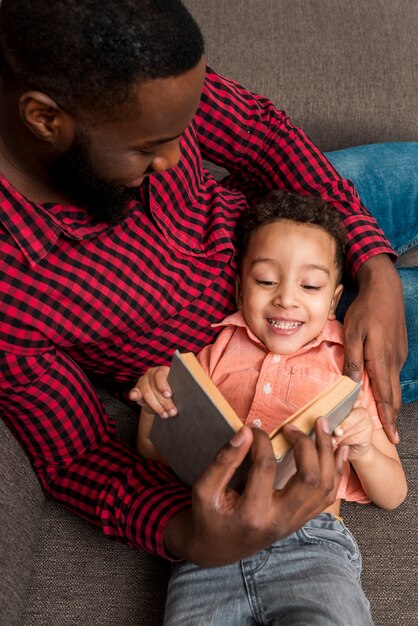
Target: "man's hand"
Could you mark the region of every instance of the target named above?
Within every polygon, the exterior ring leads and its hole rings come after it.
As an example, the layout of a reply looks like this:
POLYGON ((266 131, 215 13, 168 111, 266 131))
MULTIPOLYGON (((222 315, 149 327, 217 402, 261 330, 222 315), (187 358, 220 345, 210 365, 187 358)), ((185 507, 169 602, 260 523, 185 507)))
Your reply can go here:
POLYGON ((165 547, 171 554, 206 567, 212 567, 231 563, 251 555, 297 530, 302 524, 322 511, 334 501, 348 455, 348 446, 343 446, 337 450, 335 458, 328 424, 324 419, 318 419, 316 427, 316 443, 293 427, 284 427, 284 433, 294 448, 297 471, 282 491, 277 491, 273 489, 276 466, 270 441, 265 433, 245 427, 234 436, 229 445, 222 449, 193 489, 192 508, 175 515, 168 524, 165 535, 165 547), (242 462, 251 446, 252 464, 244 491, 241 495, 229 488, 228 484, 236 469, 242 462))
POLYGON ((399 436, 396 427, 396 421, 401 405, 400 372, 407 356, 407 338, 404 314, 403 293, 400 279, 388 256, 383 253, 364 263, 358 272, 359 294, 348 309, 344 319, 345 353, 344 373, 355 380, 361 380, 364 362, 370 378, 380 417, 389 438, 395 444, 399 442, 399 436))

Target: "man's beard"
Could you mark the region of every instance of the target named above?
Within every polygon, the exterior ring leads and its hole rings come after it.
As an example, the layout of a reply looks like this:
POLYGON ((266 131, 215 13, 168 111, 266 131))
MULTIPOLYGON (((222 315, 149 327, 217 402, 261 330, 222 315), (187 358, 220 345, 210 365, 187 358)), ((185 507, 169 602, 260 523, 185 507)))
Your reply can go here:
POLYGON ((52 180, 59 190, 63 192, 77 205, 85 209, 100 221, 115 223, 122 220, 126 213, 129 202, 137 196, 137 189, 119 186, 103 178, 95 168, 91 160, 88 139, 82 133, 77 133, 71 146, 66 152, 57 157, 51 167, 52 180))

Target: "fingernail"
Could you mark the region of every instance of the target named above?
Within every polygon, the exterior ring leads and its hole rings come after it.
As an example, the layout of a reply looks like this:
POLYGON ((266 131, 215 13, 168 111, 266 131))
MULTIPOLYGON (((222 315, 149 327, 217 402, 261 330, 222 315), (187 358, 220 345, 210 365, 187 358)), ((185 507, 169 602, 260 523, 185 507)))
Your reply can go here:
POLYGON ((336 446, 337 442, 335 438, 333 436, 331 440, 332 441, 332 445, 335 446, 336 446))
POLYGON ((244 433, 241 429, 233 435, 229 442, 232 447, 239 447, 244 443, 245 439, 246 438, 244 433))
POLYGON ((163 392, 163 396, 166 398, 171 398, 172 395, 171 392, 170 392, 166 390, 166 391, 163 392))
POLYGON ((177 411, 176 409, 172 409, 168 412, 168 416, 171 417, 175 417, 173 416, 177 415, 177 411))
POLYGON ((395 444, 398 444, 400 441, 400 436, 398 431, 396 431, 395 434, 395 444))
POLYGON ((341 427, 337 427, 334 431, 335 435, 339 437, 342 436, 343 436, 344 432, 342 428, 341 427))
POLYGON ((160 414, 160 417, 164 419, 167 419, 169 416, 167 412, 164 412, 160 414))
POLYGON ((323 418, 320 418, 321 422, 321 426, 323 430, 326 434, 331 434, 331 430, 330 428, 329 421, 325 418, 321 417, 323 418))

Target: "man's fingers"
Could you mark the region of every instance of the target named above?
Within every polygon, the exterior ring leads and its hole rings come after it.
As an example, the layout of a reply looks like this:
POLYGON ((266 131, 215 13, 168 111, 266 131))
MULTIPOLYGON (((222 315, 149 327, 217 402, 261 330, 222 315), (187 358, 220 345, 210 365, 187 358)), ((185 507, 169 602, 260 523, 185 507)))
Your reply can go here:
POLYGON ((285 436, 292 443, 298 472, 284 489, 292 492, 291 508, 297 516, 304 509, 313 517, 327 506, 333 502, 343 473, 348 454, 348 447, 344 446, 334 455, 332 441, 328 421, 320 417, 315 424, 315 443, 307 436, 302 434, 298 429, 293 430, 291 426, 284 427, 285 436))
POLYGON ((253 432, 253 442, 251 450, 251 464, 241 502, 242 506, 250 512, 265 510, 270 506, 273 492, 277 466, 270 441, 266 433, 256 428, 253 432))
POLYGON ((211 501, 212 505, 218 506, 219 505, 227 487, 236 470, 242 463, 250 448, 253 441, 253 435, 251 429, 244 427, 234 435, 228 444, 221 449, 200 478, 195 484, 193 488, 196 495, 201 499, 207 501, 211 501))
POLYGON ((346 464, 348 460, 349 456, 349 446, 345 445, 341 445, 337 450, 334 456, 335 462, 335 471, 337 478, 338 483, 337 486, 337 490, 345 470, 346 464))
POLYGON ((400 413, 402 402, 402 391, 400 381, 400 374, 398 370, 394 371, 392 369, 392 383, 393 405, 393 415, 395 423, 400 413))
POLYGON ((396 420, 397 414, 394 409, 394 400, 392 390, 392 377, 385 377, 380 381, 378 377, 379 375, 377 371, 376 374, 371 379, 373 392, 378 410, 379 416, 382 422, 385 431, 391 442, 395 444, 399 443, 399 435, 396 426, 396 420))
POLYGON ((391 364, 390 352, 387 345, 383 341, 383 337, 380 337, 380 342, 372 336, 368 340, 365 347, 366 361, 366 367, 371 381, 373 393, 377 406, 380 419, 389 438, 394 443, 398 443, 399 439, 396 428, 396 420, 397 414, 394 407, 394 392, 393 384, 399 387, 399 392, 395 392, 396 396, 400 392, 399 371, 391 364))
POLYGON ((344 346, 345 350, 345 356, 343 368, 343 374, 358 382, 362 379, 364 362, 363 345, 362 341, 356 336, 350 336, 350 333, 346 333, 344 346))

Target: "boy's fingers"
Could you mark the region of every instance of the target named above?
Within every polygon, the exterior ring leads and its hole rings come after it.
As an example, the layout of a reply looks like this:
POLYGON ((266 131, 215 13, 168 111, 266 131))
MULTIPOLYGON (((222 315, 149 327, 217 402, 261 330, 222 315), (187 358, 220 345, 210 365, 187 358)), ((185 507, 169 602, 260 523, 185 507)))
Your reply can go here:
POLYGON ((165 366, 161 366, 156 369, 155 375, 155 386, 159 392, 163 397, 168 399, 172 397, 172 392, 167 380, 169 372, 169 367, 165 366))

